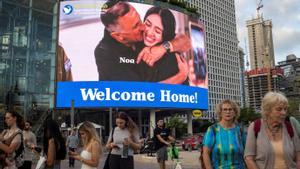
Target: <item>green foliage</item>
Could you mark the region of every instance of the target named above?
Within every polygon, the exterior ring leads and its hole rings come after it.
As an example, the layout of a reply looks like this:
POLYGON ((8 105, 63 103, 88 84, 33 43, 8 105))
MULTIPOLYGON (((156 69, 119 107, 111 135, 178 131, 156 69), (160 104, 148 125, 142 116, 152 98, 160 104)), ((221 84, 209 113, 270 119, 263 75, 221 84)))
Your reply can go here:
POLYGON ((250 107, 245 107, 247 108, 241 108, 240 112, 240 116, 238 120, 240 122, 246 124, 248 124, 249 121, 253 121, 261 117, 261 114, 260 113, 256 113, 254 109, 250 107))
POLYGON ((186 7, 186 10, 192 13, 196 13, 197 15, 198 12, 199 11, 195 8, 190 7, 186 7))
POLYGON ((299 113, 300 98, 288 98, 289 105, 288 110, 288 115, 294 115, 298 112, 299 113))
POLYGON ((187 8, 185 7, 187 6, 185 2, 177 0, 169 0, 169 3, 183 8, 187 8))
POLYGON ((176 115, 172 116, 169 120, 166 125, 167 128, 172 128, 170 129, 175 128, 182 128, 186 125, 183 121, 179 116, 177 113, 176 115))
POLYGON ((183 121, 179 116, 177 113, 176 115, 172 116, 166 124, 166 127, 172 129, 176 130, 175 131, 175 136, 178 137, 179 137, 185 133, 187 128, 187 124, 183 122, 183 121))

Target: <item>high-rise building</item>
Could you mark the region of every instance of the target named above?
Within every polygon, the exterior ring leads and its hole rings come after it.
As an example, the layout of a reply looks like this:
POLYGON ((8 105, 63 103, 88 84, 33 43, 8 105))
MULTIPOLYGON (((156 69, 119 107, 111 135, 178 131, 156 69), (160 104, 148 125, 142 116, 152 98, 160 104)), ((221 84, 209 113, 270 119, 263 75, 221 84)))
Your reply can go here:
POLYGON ((292 115, 296 117, 300 120, 300 58, 298 58, 293 54, 287 56, 285 61, 279 61, 277 67, 283 69, 283 77, 280 81, 279 83, 281 92, 285 93, 289 100, 290 98, 290 104, 294 104, 299 105, 298 111, 295 110, 292 115), (291 103, 291 102, 293 102, 295 103, 291 103))
POLYGON ((267 68, 264 68, 260 69, 253 69, 249 71, 246 72, 247 80, 248 84, 249 102, 249 106, 253 108, 258 112, 261 110, 261 103, 262 99, 267 92, 270 91, 279 91, 279 82, 281 79, 283 75, 283 70, 279 68, 272 68, 274 69, 267 68))
POLYGON ((221 100, 226 99, 231 99, 237 101, 241 106, 241 102, 240 65, 240 61, 239 57, 237 33, 236 28, 235 5, 233 0, 227 1, 221 1, 195 0, 191 0, 186 2, 193 8, 197 8, 200 15, 200 18, 204 21, 206 30, 206 47, 208 59, 209 87, 209 109, 208 114, 205 118, 210 118, 214 117, 215 107, 221 100))
POLYGON ((244 71, 245 73, 245 58, 244 60, 245 55, 244 50, 240 47, 239 46, 239 51, 240 67, 240 80, 241 80, 240 84, 241 90, 240 88, 241 92, 241 107, 246 107, 246 95, 247 97, 246 91, 247 93, 245 83, 246 80, 245 75, 244 71))
POLYGON ((250 58, 250 67, 251 69, 255 69, 267 67, 271 67, 271 68, 275 66, 274 53, 273 43, 272 32, 272 21, 270 20, 264 20, 262 16, 258 16, 258 17, 247 21, 248 37, 249 46, 250 58))
MULTIPOLYGON (((55 109, 56 62, 57 62, 56 56, 58 20, 58 0, 45 0, 41 1, 27 0, 22 1, 14 0, 1 0, 0 5, 0 101, 0 111, 3 112, 7 105, 12 106, 24 115, 28 119, 34 119, 34 121, 41 121, 45 116, 41 112, 53 112, 50 110, 55 109)), ((234 1, 219 1, 194 0, 187 2, 193 7, 197 8, 201 19, 205 25, 206 39, 205 45, 208 58, 209 94, 209 108, 208 113, 203 116, 209 119, 214 117, 215 107, 217 103, 224 99, 231 99, 241 104, 240 64, 236 26, 235 10, 234 1)), ((108 117, 111 117, 107 110, 99 109, 87 110, 76 110, 76 116, 81 117, 76 119, 84 120, 93 119, 105 119, 102 121, 107 121, 108 117), (106 111, 100 115, 99 111, 106 111)), ((148 128, 145 127, 145 133, 149 128, 149 124, 155 127, 155 121, 150 122, 148 117, 150 113, 135 109, 130 109, 127 111, 134 111, 138 114, 142 114, 148 118, 142 119, 140 115, 132 118, 148 128)), ((69 118, 64 116, 59 113, 53 113, 57 118, 59 123, 68 122, 69 118)), ((156 4, 156 1, 149 0, 146 2, 156 4)), ((108 124, 104 124, 108 129, 108 124)), ((170 109, 170 114, 173 113, 170 109)))

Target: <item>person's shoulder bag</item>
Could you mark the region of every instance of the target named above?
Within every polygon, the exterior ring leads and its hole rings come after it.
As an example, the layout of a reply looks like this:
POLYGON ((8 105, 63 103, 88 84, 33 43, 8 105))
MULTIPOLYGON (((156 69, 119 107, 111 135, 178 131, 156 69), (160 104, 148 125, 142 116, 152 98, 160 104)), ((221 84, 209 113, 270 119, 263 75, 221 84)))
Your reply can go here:
MULTIPOLYGON (((109 152, 109 154, 108 154, 106 159, 105 162, 103 169, 110 169, 109 161, 111 154, 112 148, 109 152)), ((115 127, 112 129, 111 140, 113 143, 113 136, 115 128, 115 127)))

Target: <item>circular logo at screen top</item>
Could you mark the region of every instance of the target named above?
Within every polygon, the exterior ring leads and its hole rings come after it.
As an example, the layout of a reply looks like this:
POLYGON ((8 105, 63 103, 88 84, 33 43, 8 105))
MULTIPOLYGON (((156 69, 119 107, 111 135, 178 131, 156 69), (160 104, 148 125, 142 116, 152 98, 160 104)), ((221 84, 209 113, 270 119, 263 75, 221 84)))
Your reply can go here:
POLYGON ((71 14, 73 10, 73 7, 70 5, 65 5, 63 8, 63 12, 67 15, 71 14))

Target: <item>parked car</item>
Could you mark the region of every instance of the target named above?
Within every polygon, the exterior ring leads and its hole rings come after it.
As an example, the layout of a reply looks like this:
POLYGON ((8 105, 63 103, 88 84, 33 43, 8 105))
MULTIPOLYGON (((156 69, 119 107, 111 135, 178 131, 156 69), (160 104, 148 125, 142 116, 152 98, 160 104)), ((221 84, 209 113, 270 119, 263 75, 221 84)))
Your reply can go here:
POLYGON ((203 138, 204 137, 203 134, 194 134, 194 135, 187 137, 184 139, 183 140, 181 146, 182 144, 182 149, 187 151, 187 150, 191 151, 192 150, 199 149, 201 147, 203 138))

